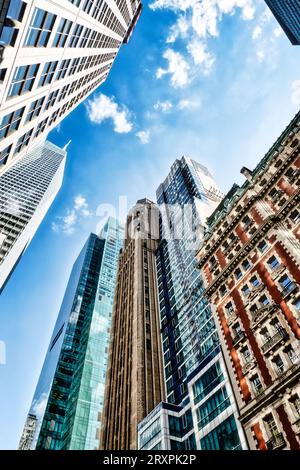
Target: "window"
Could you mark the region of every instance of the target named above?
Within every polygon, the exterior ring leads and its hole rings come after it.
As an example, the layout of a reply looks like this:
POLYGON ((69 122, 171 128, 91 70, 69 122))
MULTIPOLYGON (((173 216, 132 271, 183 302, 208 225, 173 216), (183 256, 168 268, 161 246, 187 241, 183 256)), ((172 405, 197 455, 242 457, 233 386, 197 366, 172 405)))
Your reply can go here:
POLYGON ((293 406, 293 409, 296 420, 300 418, 300 399, 298 394, 296 394, 292 396, 290 400, 293 406))
POLYGON ((226 285, 222 285, 219 292, 220 294, 220 296, 221 298, 225 296, 227 292, 227 288, 226 285))
POLYGON ((295 285, 293 281, 286 275, 285 275, 280 278, 279 282, 283 290, 284 295, 285 294, 288 293, 293 289, 295 285))
POLYGON ((83 31, 84 27, 83 25, 77 24, 74 29, 70 40, 69 47, 73 47, 71 48, 77 47, 80 38, 83 31))
POLYGON ((241 448, 238 432, 235 420, 234 415, 232 415, 228 418, 200 440, 200 444, 201 450, 236 450, 241 448))
POLYGON ((72 26, 72 21, 62 18, 59 24, 55 38, 53 42, 53 47, 64 47, 65 45, 72 26))
POLYGON ((14 154, 15 153, 16 154, 20 153, 23 149, 24 148, 28 145, 33 132, 33 129, 31 129, 31 130, 27 132, 22 136, 18 139, 14 154))
POLYGON ((258 245, 258 248, 261 253, 263 253, 267 250, 268 246, 265 240, 261 241, 258 245))
POLYGON ((56 77, 56 80, 59 80, 64 78, 65 77, 68 70, 69 66, 71 62, 71 60, 69 59, 65 60, 63 60, 59 66, 56 77))
POLYGON ((47 62, 44 66, 44 68, 38 84, 39 87, 47 85, 51 83, 54 77, 54 74, 58 65, 58 61, 54 61, 56 62, 47 62))
POLYGON ((256 373, 251 379, 251 384, 254 391, 257 394, 261 393, 263 391, 263 387, 260 379, 258 375, 256 373))
POLYGON ((59 93, 59 90, 57 90, 50 93, 45 107, 46 110, 50 109, 55 103, 59 93))
POLYGON ((241 348, 241 353, 245 363, 248 363, 252 358, 251 353, 248 347, 247 346, 242 349, 241 348))
POLYGON ((40 122, 37 127, 35 134, 35 138, 36 137, 42 133, 45 129, 49 118, 47 116, 47 118, 40 122))
POLYGON ((249 227, 252 223, 252 219, 247 215, 243 218, 242 222, 244 226, 245 229, 249 227))
POLYGON ((243 269, 244 269, 246 272, 249 268, 250 270, 251 264, 247 259, 243 261, 242 264, 243 269))
POLYGON ((260 285, 260 281, 257 276, 253 276, 250 280, 251 284, 255 287, 258 287, 260 285))
POLYGON ((264 295, 259 298, 259 302, 261 305, 266 306, 270 304, 270 302, 267 296, 265 295, 264 295))
POLYGON ((56 15, 50 13, 43 10, 39 8, 35 8, 31 22, 24 45, 28 47, 46 47, 49 41, 50 36, 56 19, 56 15))
POLYGON ((246 284, 241 288, 243 289, 241 289, 243 296, 246 296, 251 292, 249 287, 248 284, 246 284))
POLYGON ((31 91, 39 68, 39 64, 32 64, 34 65, 21 66, 16 68, 12 82, 9 90, 8 97, 20 96, 29 91, 31 91))
POLYGON ((224 379, 219 362, 217 362, 211 367, 197 380, 193 386, 194 399, 194 403, 197 404, 214 389, 217 385, 221 383, 224 379))
POLYGON ((230 400, 225 387, 223 387, 215 393, 208 399, 206 400, 204 404, 197 409, 197 413, 198 423, 199 429, 201 429, 214 419, 227 408, 230 404, 230 400))
POLYGON ((7 147, 0 152, 0 167, 4 166, 6 164, 10 154, 12 147, 12 145, 11 145, 7 147))
POLYGON ((40 114, 45 98, 46 97, 43 97, 39 99, 32 102, 29 108, 28 113, 26 117, 26 122, 28 122, 32 120, 40 114))
POLYGON ((233 313, 234 312, 234 308, 232 302, 230 302, 226 304, 225 309, 226 313, 229 315, 233 313))
POLYGON ((278 355, 274 357, 273 361, 275 365, 277 373, 280 374, 282 374, 284 371, 284 364, 280 355, 278 355))
POLYGON ((296 209, 291 213, 290 218, 293 223, 298 223, 300 220, 300 212, 296 209))
POLYGON ((236 269, 234 273, 237 280, 238 280, 243 277, 243 274, 240 268, 236 269))
POLYGON ((18 129, 24 112, 24 106, 23 108, 19 108, 19 109, 8 114, 2 118, 2 121, 0 125, 0 140, 1 140, 5 138, 10 134, 11 134, 18 129))
POLYGON ((299 358, 295 351, 291 345, 289 345, 286 349, 285 351, 287 355, 289 360, 290 360, 291 364, 298 364, 299 362, 299 358))
POLYGON ((272 270, 276 269, 280 264, 278 260, 275 256, 272 256, 267 262, 269 266, 272 270))
POLYGON ((265 426, 267 433, 270 438, 277 436, 279 432, 278 429, 277 425, 274 418, 272 414, 271 413, 264 418, 265 426))

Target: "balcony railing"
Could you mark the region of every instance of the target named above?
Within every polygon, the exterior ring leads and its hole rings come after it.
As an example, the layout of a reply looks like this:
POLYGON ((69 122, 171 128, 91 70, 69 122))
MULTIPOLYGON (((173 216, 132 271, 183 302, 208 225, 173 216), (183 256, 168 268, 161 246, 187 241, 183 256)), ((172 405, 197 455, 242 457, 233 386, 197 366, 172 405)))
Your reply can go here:
POLYGON ((282 433, 277 433, 279 434, 274 435, 271 439, 267 441, 266 445, 268 450, 272 450, 279 449, 285 447, 286 443, 284 437, 282 433))
POLYGON ((229 313, 227 317, 227 323, 229 326, 237 319, 237 315, 235 311, 233 311, 229 313))
POLYGON ((242 331, 237 332, 233 338, 233 346, 236 346, 241 340, 245 338, 245 332, 241 330, 242 331))
POLYGON ((285 329, 282 328, 282 329, 277 332, 274 336, 269 339, 263 344, 262 349, 264 353, 271 349, 279 342, 283 340, 286 340, 289 336, 285 329))
POLYGON ((293 282, 291 282, 285 286, 282 291, 282 297, 285 298, 286 298, 293 293, 298 290, 298 286, 293 282))

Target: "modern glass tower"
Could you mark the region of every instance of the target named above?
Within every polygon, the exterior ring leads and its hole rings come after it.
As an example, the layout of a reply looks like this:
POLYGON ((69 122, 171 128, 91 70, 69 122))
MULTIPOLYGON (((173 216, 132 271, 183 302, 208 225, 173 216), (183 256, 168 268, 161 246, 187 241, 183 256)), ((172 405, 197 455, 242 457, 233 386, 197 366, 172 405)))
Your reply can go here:
POLYGON ((223 197, 208 169, 188 157, 183 157, 174 163, 167 178, 157 191, 157 201, 161 210, 160 233, 160 244, 156 254, 158 284, 167 403, 162 403, 139 424, 139 449, 237 449, 246 447, 242 431, 237 419, 237 409, 220 347, 218 336, 210 307, 203 296, 203 282, 196 265, 195 254, 201 238, 206 219, 213 211, 223 197))
POLYGON ((32 148, 28 154, 9 168, 7 172, 0 176, 0 290, 3 288, 14 268, 26 249, 55 198, 62 184, 67 151, 47 142, 45 144, 32 148))
POLYGON ((74 265, 59 314, 29 413, 38 419, 37 432, 31 448, 57 450, 63 449, 84 450, 93 450, 99 447, 101 419, 108 354, 109 336, 119 252, 123 242, 123 227, 115 220, 110 218, 99 236, 91 234, 74 265))
POLYGON ((140 0, 9 0, 4 0, 4 4, 0 11, 0 163, 0 173, 5 172, 13 160, 26 154, 31 145, 43 140, 49 132, 105 81, 122 44, 127 43, 141 12, 142 6, 140 0))
POLYGON ((300 45, 300 4, 299 0, 265 0, 275 17, 286 34, 293 45, 300 45))

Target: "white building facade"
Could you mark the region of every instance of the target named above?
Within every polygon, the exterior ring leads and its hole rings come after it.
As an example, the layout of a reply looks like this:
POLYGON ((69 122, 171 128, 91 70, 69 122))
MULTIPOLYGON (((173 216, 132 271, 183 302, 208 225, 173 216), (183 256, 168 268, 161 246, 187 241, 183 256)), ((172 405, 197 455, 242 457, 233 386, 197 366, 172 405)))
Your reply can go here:
POLYGON ((4 174, 0 175, 0 291, 2 290, 9 277, 35 234, 57 194, 62 184, 67 152, 48 142, 44 144, 34 147, 20 160, 13 164, 4 174))
POLYGON ((140 0, 10 0, 8 11, 0 37, 0 174, 6 171, 10 164, 25 155, 31 146, 43 141, 48 133, 67 115, 105 81, 121 45, 127 42, 138 19, 142 8, 140 0))

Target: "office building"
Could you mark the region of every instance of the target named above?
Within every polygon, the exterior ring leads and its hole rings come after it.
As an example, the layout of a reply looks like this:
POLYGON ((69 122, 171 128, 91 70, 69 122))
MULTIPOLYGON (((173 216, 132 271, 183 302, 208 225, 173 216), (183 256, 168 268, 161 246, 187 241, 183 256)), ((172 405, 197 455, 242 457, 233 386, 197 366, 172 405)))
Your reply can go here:
POLYGON ((18 450, 30 450, 34 441, 35 436, 36 432, 37 420, 36 416, 32 414, 28 414, 25 425, 22 434, 19 445, 18 450))
POLYGON ((222 353, 211 310, 203 295, 203 282, 196 264, 195 254, 199 246, 207 217, 213 212, 223 197, 209 171, 202 165, 188 157, 183 157, 174 163, 168 176, 157 190, 157 200, 160 211, 160 243, 156 252, 157 274, 164 363, 164 375, 166 383, 166 402, 159 404, 139 425, 139 449, 152 449, 183 450, 187 449, 224 450, 243 449, 247 447, 241 426, 238 420, 238 412, 222 353))
POLYGON ((37 433, 32 448, 56 450, 93 450, 99 447, 101 419, 108 354, 109 338, 117 267, 119 252, 123 242, 123 229, 116 220, 110 218, 99 236, 91 234, 74 264, 43 367, 29 413, 37 416, 37 433))
POLYGON ((25 157, 12 165, 4 174, 0 175, 0 290, 3 288, 17 263, 24 253, 56 196, 62 184, 67 151, 47 142, 45 144, 31 148, 25 157))
POLYGON ((209 219, 205 241, 197 256, 205 283, 205 296, 212 302, 215 319, 218 326, 226 361, 240 412, 240 421, 244 428, 251 449, 300 449, 300 243, 299 239, 300 217, 300 114, 299 112, 253 171, 243 167, 242 172, 246 177, 246 182, 240 187, 235 185, 209 219))
POLYGON ((156 284, 155 252, 159 243, 158 236, 158 215, 156 206, 150 201, 146 199, 142 199, 133 207, 128 216, 126 225, 124 246, 120 255, 113 314, 113 318, 105 398, 101 444, 100 448, 106 450, 122 450, 137 449, 137 425, 164 397, 164 390, 158 303, 156 284))
POLYGON ((293 45, 300 45, 300 5, 299 0, 265 0, 268 6, 271 10, 277 20, 287 36, 293 45))
POLYGON ((12 161, 21 158, 32 145, 44 140, 47 134, 67 115, 105 81, 121 45, 127 42, 138 19, 142 7, 139 0, 11 0, 8 5, 8 9, 0 37, 0 113, 0 173, 5 172, 12 161))

